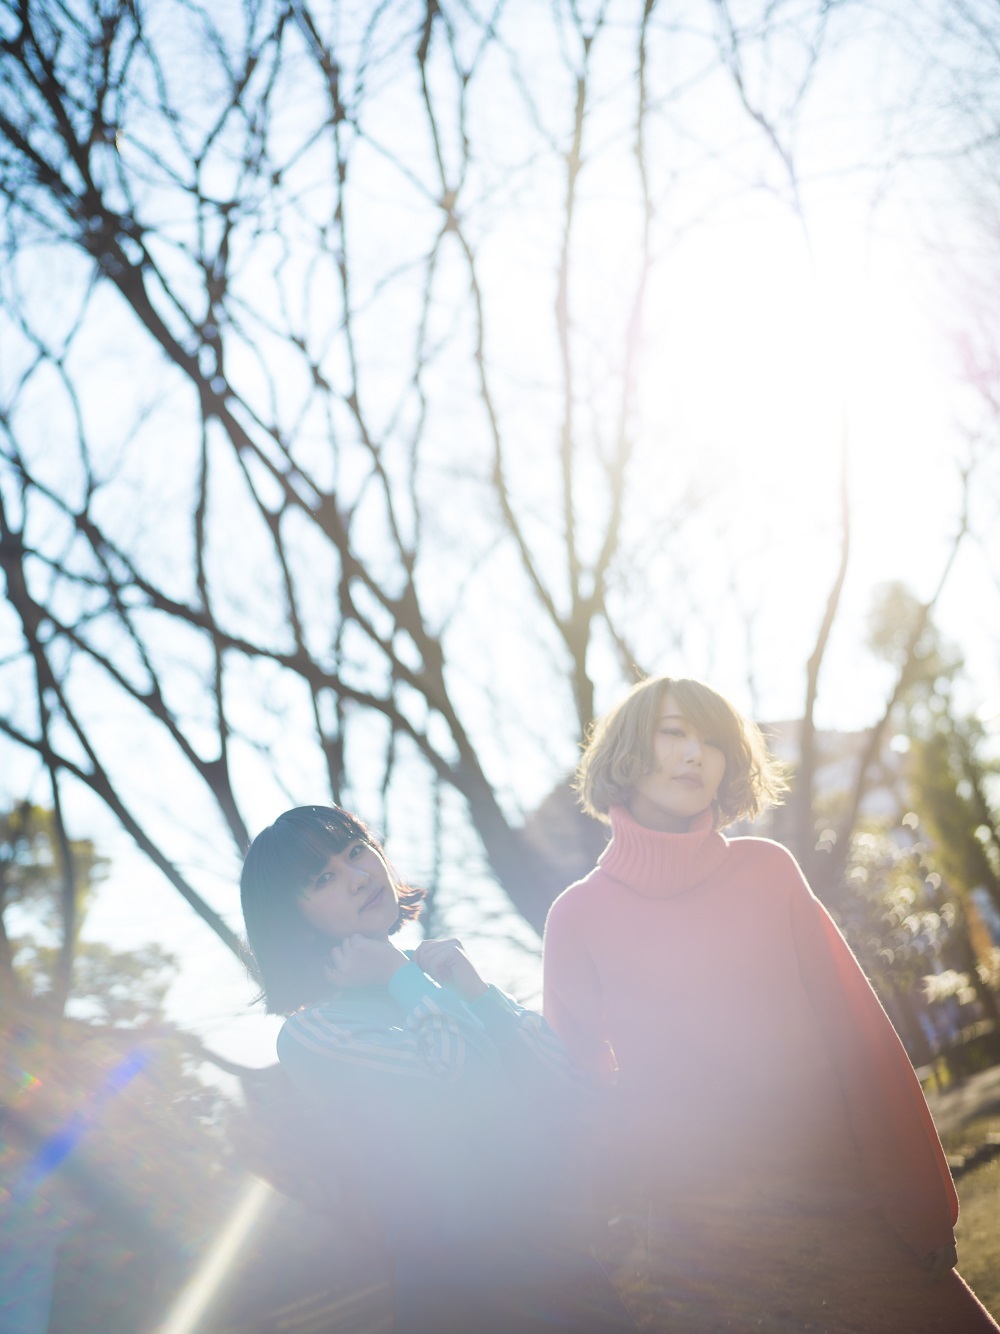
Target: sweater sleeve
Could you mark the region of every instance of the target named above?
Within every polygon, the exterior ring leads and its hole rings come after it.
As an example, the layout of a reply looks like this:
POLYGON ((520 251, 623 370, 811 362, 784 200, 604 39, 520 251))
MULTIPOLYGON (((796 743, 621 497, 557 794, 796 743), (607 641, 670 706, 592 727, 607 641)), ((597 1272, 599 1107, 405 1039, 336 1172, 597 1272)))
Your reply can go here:
POLYGON ((610 1084, 617 1066, 605 1031, 603 998, 597 968, 579 933, 572 888, 557 899, 550 910, 544 933, 544 987, 543 1012, 556 1035, 563 1041, 571 1057, 579 1066, 604 1084, 610 1084))
POLYGON ((338 1081, 346 1067, 353 1067, 371 1083, 401 1080, 455 1083, 472 1069, 496 1064, 496 1050, 484 1027, 460 1000, 425 976, 415 963, 409 962, 396 972, 389 984, 389 992, 405 1011, 405 1022, 399 1027, 329 1016, 320 1008, 308 1009, 291 1016, 279 1034, 278 1056, 296 1082, 338 1081))
POLYGON ((916 1075, 899 1038, 861 968, 829 914, 810 889, 790 856, 792 871, 791 921, 802 979, 839 1080, 851 1127, 867 1180, 872 1183, 878 1204, 903 1240, 921 1257, 953 1241, 959 1202, 941 1144, 916 1075))
POLYGON ((498 1048, 511 1076, 520 1083, 523 1079, 541 1080, 557 1087, 589 1088, 589 1082, 582 1071, 571 1059, 566 1047, 539 1013, 521 1006, 492 984, 483 995, 469 1005, 470 1010, 481 1021, 498 1048))

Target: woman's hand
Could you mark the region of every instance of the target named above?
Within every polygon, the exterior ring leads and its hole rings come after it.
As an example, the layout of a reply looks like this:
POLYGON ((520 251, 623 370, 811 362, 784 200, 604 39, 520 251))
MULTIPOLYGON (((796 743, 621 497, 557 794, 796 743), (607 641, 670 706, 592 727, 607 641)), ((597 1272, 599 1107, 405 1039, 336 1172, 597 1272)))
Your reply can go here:
POLYGON ((406 964, 408 958, 388 941, 373 939, 357 933, 346 938, 331 950, 330 961, 324 970, 328 979, 336 988, 345 989, 368 986, 385 986, 398 969, 406 964))
POLYGON ((439 940, 424 940, 414 952, 414 960, 422 970, 435 981, 453 990, 465 1001, 472 1001, 485 993, 488 988, 465 952, 459 939, 450 938, 439 940))
POLYGON ((953 1242, 933 1250, 925 1259, 922 1266, 928 1271, 928 1283, 935 1284, 957 1265, 957 1250, 953 1242))

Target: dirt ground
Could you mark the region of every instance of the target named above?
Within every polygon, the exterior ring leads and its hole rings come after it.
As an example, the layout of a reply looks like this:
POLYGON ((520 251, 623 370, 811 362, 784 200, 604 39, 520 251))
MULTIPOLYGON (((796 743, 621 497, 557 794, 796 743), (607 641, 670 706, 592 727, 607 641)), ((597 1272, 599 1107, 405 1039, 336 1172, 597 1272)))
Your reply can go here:
MULTIPOLYGON (((960 1203, 960 1217, 957 1232, 960 1272, 995 1318, 1000 1322, 1000 1153, 987 1161, 960 1175, 957 1181, 960 1203)), ((943 1131, 942 1140, 949 1155, 971 1153, 991 1136, 1000 1136, 1000 1113, 986 1116, 975 1116, 964 1124, 943 1131)))
POLYGON ((959 1270, 982 1302, 1000 1323, 1000 1155, 963 1176, 958 1183, 961 1210, 958 1228, 959 1270))

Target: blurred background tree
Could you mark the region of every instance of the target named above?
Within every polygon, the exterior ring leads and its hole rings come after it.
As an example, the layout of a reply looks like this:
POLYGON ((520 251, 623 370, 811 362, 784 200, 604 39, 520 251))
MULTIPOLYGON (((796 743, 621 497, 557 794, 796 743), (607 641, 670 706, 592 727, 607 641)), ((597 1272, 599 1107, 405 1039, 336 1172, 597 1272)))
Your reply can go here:
POLYGON ((154 1299, 169 1301, 222 1219, 238 1188, 240 1174, 227 1146, 230 1101, 194 1073, 205 1054, 164 1017, 163 1002, 176 963, 158 944, 135 951, 114 951, 104 943, 81 940, 87 902, 107 863, 89 839, 60 839, 55 812, 23 802, 0 814, 0 939, 3 951, 3 1002, 0 1025, 0 1324, 5 1328, 101 1332, 144 1328, 154 1299), (68 923, 64 915, 66 870, 60 861, 68 846, 77 901, 68 923), (72 930, 68 992, 62 993, 60 978, 67 930, 72 930), (45 1323, 45 1307, 53 1300, 51 1324, 45 1323), (38 1324, 26 1313, 34 1306, 38 1324))
MULTIPOLYGON (((869 797, 877 796, 878 811, 864 814, 854 792, 828 787, 819 811, 826 826, 815 843, 812 863, 832 860, 846 812, 853 823, 841 869, 814 872, 821 892, 887 1007, 916 1064, 921 1067, 943 1053, 954 1075, 967 1072, 969 1063, 1000 1060, 1000 1028, 995 957, 1000 935, 994 940, 980 919, 974 894, 995 895, 999 884, 991 876, 997 811, 988 788, 995 764, 988 759, 991 738, 977 719, 956 716, 955 694, 964 666, 959 649, 944 640, 926 609, 902 583, 876 588, 869 617, 869 647, 896 671, 897 689, 878 738, 879 754, 871 761, 869 797), (974 1040, 979 1055, 963 1049, 974 1040)), ((874 750, 872 732, 860 741, 874 750)))
POLYGON ((989 790, 1000 770, 995 758, 990 758, 985 730, 976 717, 955 717, 944 700, 924 731, 916 737, 913 752, 913 785, 915 804, 934 841, 941 867, 951 882, 967 896, 982 890, 1000 910, 1000 838, 996 803, 989 790))
POLYGON ((116 951, 104 942, 81 941, 81 932, 92 895, 107 869, 108 861, 97 854, 91 839, 72 839, 63 831, 60 837, 58 813, 23 801, 0 815, 0 992, 13 1007, 28 1007, 58 1018, 72 998, 74 1011, 98 1023, 122 1027, 162 1021, 163 1003, 177 962, 160 945, 150 944, 139 951, 116 951), (67 881, 73 885, 73 912, 66 914, 67 881), (72 871, 67 875, 63 851, 68 849, 72 871), (62 976, 69 958, 68 979, 62 976))
POLYGON ((925 842, 915 813, 907 812, 899 825, 873 825, 855 834, 845 884, 828 904, 890 1015, 915 1065, 922 1069, 941 1059, 950 1079, 1000 1060, 1000 1016, 995 985, 988 963, 969 930, 967 897, 940 874, 937 850, 941 845, 925 842))

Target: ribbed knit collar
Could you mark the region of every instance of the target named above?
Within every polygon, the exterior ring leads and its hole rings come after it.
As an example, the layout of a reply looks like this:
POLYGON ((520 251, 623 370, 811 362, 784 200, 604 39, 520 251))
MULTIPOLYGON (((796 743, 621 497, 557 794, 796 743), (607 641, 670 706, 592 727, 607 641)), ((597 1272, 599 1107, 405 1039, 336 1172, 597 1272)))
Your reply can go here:
POLYGON ((712 828, 713 818, 711 808, 695 818, 688 832, 668 833, 649 829, 637 823, 625 807, 616 806, 611 808, 612 838, 598 861, 602 870, 634 891, 648 897, 668 897, 691 890, 708 878, 725 860, 728 845, 725 838, 712 828))

